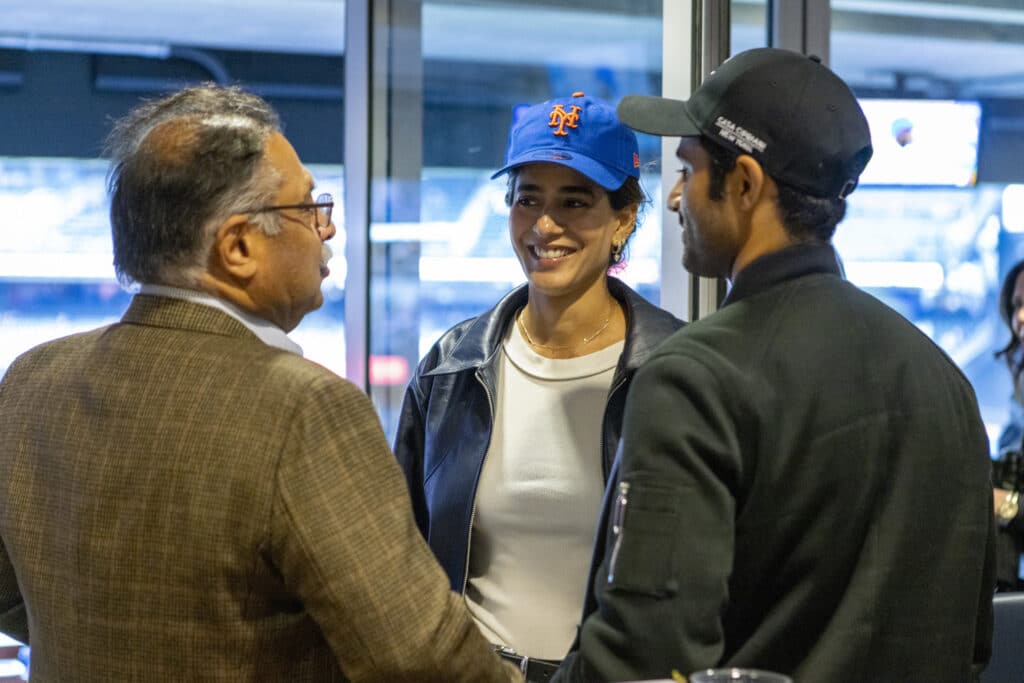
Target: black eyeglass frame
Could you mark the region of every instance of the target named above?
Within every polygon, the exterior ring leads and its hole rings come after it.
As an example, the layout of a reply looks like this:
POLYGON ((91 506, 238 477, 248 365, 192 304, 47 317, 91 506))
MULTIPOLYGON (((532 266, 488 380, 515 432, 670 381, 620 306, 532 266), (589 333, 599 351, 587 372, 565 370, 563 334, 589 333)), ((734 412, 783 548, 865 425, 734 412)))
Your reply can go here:
POLYGON ((253 209, 243 212, 249 214, 294 209, 315 209, 313 216, 313 223, 312 227, 318 235, 323 236, 323 232, 331 223, 331 218, 334 206, 333 196, 329 193, 323 193, 318 195, 315 202, 289 205, 278 205, 262 207, 253 209), (321 214, 326 219, 321 226, 320 219, 321 214))

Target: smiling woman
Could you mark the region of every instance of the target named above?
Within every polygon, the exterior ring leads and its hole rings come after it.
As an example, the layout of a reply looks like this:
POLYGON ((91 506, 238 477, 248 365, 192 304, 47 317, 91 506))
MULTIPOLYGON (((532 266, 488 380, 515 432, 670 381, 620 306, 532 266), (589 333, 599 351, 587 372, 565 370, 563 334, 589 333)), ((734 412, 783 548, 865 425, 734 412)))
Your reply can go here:
POLYGON ((513 127, 505 165, 494 176, 508 174, 509 238, 528 282, 505 296, 492 309, 447 331, 422 360, 406 393, 394 449, 406 473, 420 529, 447 572, 453 589, 463 592, 479 629, 509 655, 552 660, 560 658, 572 641, 581 609, 598 511, 618 442, 625 397, 634 372, 654 347, 683 323, 649 303, 607 272, 622 260, 623 249, 634 232, 642 193, 639 184, 639 157, 635 135, 619 122, 610 104, 577 93, 526 108, 513 127))
POLYGON ((635 202, 616 210, 611 206, 609 192, 576 170, 556 163, 534 162, 520 168, 510 177, 510 233, 513 246, 528 281, 531 300, 516 319, 527 340, 543 357, 574 358, 601 334, 604 339, 588 348, 593 352, 623 338, 625 325, 625 315, 608 291, 606 276, 610 261, 618 259, 635 228, 637 206, 635 202), (580 331, 598 326, 601 331, 580 337, 580 331))

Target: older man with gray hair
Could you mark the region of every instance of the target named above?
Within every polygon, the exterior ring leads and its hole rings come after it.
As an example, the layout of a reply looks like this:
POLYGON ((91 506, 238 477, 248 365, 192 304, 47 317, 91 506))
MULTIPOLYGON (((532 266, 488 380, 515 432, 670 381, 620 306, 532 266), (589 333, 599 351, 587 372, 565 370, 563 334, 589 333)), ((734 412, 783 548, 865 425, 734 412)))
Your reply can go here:
POLYGON ((313 196, 314 181, 281 131, 277 116, 263 100, 237 89, 202 85, 139 107, 116 125, 109 141, 112 234, 118 278, 140 288, 120 323, 37 346, 15 361, 0 384, 0 630, 32 645, 32 681, 369 681, 508 682, 522 677, 489 651, 416 529, 405 485, 368 398, 357 387, 303 357, 286 333, 323 302, 320 288, 331 252, 325 244, 335 233, 330 195, 313 196))

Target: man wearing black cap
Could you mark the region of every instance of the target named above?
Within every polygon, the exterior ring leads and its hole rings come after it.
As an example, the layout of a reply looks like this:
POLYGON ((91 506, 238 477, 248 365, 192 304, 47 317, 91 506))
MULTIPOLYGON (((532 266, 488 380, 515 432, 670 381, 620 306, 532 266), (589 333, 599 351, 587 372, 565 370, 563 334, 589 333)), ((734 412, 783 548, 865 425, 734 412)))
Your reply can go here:
POLYGON ((617 681, 650 678, 720 666, 757 667, 789 674, 799 683, 970 682, 987 661, 990 651, 993 526, 987 439, 972 388, 949 358, 906 319, 844 280, 830 240, 872 151, 867 123, 849 87, 816 60, 778 49, 756 49, 736 55, 708 77, 687 102, 651 97, 626 97, 619 106, 620 119, 639 131, 682 138, 677 151, 681 175, 668 201, 681 220, 685 268, 700 276, 729 278, 732 285, 720 311, 688 326, 667 340, 637 374, 629 394, 615 488, 607 497, 581 632, 556 681, 617 681))

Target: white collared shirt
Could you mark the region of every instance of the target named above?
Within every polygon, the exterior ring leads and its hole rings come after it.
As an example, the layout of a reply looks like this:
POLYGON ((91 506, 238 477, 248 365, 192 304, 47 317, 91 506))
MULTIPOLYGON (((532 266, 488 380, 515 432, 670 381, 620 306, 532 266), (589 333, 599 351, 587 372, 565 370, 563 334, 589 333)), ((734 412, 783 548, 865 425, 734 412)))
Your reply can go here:
POLYGON ((266 320, 259 318, 231 303, 200 291, 155 284, 142 284, 139 291, 143 294, 180 299, 214 308, 234 318, 244 325, 266 344, 303 357, 303 349, 296 343, 280 328, 266 320))

